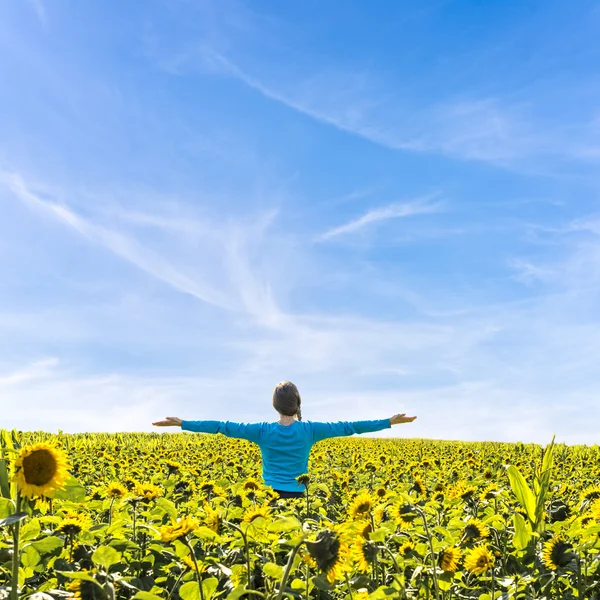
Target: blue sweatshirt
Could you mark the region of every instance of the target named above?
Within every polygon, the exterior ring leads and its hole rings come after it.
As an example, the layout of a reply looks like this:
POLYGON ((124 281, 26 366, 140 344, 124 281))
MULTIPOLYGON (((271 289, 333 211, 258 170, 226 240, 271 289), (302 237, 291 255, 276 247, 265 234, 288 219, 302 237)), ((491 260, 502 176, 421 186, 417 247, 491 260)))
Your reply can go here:
POLYGON ((293 421, 289 426, 266 422, 249 424, 208 420, 200 421, 182 421, 181 429, 190 431, 208 433, 220 433, 233 438, 246 439, 259 445, 262 455, 264 484, 277 490, 286 491, 303 491, 303 487, 298 484, 295 478, 308 472, 308 459, 313 444, 321 440, 333 437, 379 431, 391 427, 390 418, 386 419, 350 422, 325 422, 293 421))

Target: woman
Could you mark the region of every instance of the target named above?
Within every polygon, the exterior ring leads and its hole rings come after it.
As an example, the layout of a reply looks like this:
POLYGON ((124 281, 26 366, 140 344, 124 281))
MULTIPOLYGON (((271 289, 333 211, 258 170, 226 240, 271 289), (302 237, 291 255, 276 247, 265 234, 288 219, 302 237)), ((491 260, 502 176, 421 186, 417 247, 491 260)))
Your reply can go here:
POLYGON ((259 445, 262 455, 264 484, 273 488, 282 498, 303 497, 303 492, 298 490, 299 484, 296 479, 300 475, 307 473, 309 454, 314 443, 328 438, 383 430, 396 424, 413 422, 417 417, 407 417, 401 413, 387 419, 349 422, 303 422, 301 412, 301 398, 297 388, 293 383, 287 381, 278 384, 273 391, 273 406, 280 415, 278 423, 255 423, 249 424, 215 421, 188 421, 175 417, 168 417, 162 421, 154 422, 153 426, 180 426, 184 430, 207 433, 221 433, 229 437, 245 439, 254 442, 259 445))

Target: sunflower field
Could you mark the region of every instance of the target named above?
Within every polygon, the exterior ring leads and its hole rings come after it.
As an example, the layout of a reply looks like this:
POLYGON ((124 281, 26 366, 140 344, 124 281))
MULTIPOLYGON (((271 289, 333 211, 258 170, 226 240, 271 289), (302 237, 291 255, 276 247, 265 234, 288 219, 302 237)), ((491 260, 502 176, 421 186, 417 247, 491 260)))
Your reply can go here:
POLYGON ((600 449, 596 446, 535 445, 362 438, 336 438, 316 444, 311 455, 310 472, 298 479, 303 498, 282 499, 260 482, 260 450, 250 442, 199 434, 47 434, 0 431, 0 599, 50 599, 233 600, 240 598, 364 600, 368 599, 600 599, 600 449))

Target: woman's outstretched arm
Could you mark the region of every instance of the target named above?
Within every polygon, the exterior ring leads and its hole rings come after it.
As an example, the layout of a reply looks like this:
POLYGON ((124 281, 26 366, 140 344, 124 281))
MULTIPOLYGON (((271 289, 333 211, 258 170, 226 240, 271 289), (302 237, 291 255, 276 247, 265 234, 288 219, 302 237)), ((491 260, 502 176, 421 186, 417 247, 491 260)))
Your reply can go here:
POLYGON ((206 433, 221 433, 229 437, 244 439, 257 443, 261 441, 262 424, 258 423, 248 424, 225 421, 226 422, 212 420, 194 421, 183 420, 177 417, 167 417, 166 420, 154 422, 153 426, 179 426, 184 430, 206 433))
POLYGON ((413 422, 417 416, 408 417, 404 413, 397 414, 387 419, 347 422, 344 421, 324 423, 316 422, 312 423, 313 435, 313 441, 316 442, 327 438, 379 431, 388 428, 396 424, 413 422))

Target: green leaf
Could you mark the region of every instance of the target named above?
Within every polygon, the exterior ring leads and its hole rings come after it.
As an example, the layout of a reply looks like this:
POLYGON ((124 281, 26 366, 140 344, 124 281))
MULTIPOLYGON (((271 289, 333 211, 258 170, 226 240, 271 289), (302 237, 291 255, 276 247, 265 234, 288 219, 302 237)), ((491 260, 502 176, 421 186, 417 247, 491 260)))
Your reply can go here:
POLYGON ((177 516, 177 508, 173 502, 165 498, 160 497, 156 501, 156 505, 164 510, 168 514, 171 519, 176 520, 177 516))
POLYGON ((323 575, 313 576, 312 580, 316 588, 324 591, 328 591, 334 588, 327 580, 323 575))
POLYGON ((81 580, 88 581, 94 583, 100 587, 101 587, 94 577, 86 572, 82 571, 73 572, 75 571, 55 571, 59 574, 70 579, 81 580))
POLYGON ((8 460, 4 458, 0 458, 0 494, 3 496, 1 497, 9 499, 11 497, 10 492, 9 471, 8 460))
POLYGON ((215 591, 218 586, 218 579, 214 577, 210 577, 203 580, 202 583, 202 587, 204 595, 205 600, 211 600, 215 591))
POLYGON ((63 546, 63 542, 60 538, 52 536, 48 536, 32 543, 32 546, 41 554, 45 554, 53 551, 63 546))
POLYGON ((272 577, 276 579, 281 579, 283 574, 283 568, 279 565, 271 562, 267 562, 263 567, 263 572, 268 576, 272 577))
POLYGON ((225 600, 237 600, 244 594, 247 589, 244 585, 239 585, 227 596, 225 600))
POLYGON ((14 502, 10 498, 0 497, 0 519, 3 519, 13 514, 15 509, 14 502))
POLYGON ((41 531, 39 519, 31 519, 21 528, 20 539, 23 542, 32 540, 36 538, 40 535, 41 531))
POLYGON ((13 525, 23 520, 28 517, 28 514, 24 512, 20 512, 9 516, 1 520, 0 521, 0 527, 5 526, 13 525))
POLYGON ((215 541, 220 541, 221 537, 213 530, 206 526, 199 526, 193 533, 194 536, 200 539, 209 539, 215 541))
POLYGON ((121 558, 121 553, 109 546, 100 546, 93 552, 92 558, 93 562, 102 566, 107 570, 113 565, 119 562, 121 558))
POLYGON ((146 591, 138 591, 133 597, 134 600, 163 600, 161 597, 146 591))
POLYGON ((183 600, 201 600, 200 591, 198 583, 196 580, 185 583, 179 590, 179 594, 183 600))
POLYGON ((39 564, 41 558, 39 553, 33 546, 29 545, 21 551, 21 564, 26 568, 33 568, 39 564))
POLYGON ((516 467, 512 465, 508 467, 507 472, 512 490, 520 504, 522 505, 526 512, 528 517, 532 523, 535 523, 536 517, 536 499, 531 489, 523 476, 516 467))
POLYGON ((532 535, 531 527, 519 513, 515 513, 513 516, 513 521, 515 532, 513 538, 513 544, 517 550, 524 550, 530 542, 532 535))
POLYGON ((268 526, 268 531, 280 532, 301 529, 302 526, 299 520, 296 517, 290 516, 273 520, 268 526))
POLYGON ((73 476, 69 475, 66 480, 65 484, 63 488, 54 492, 54 498, 62 500, 68 500, 79 503, 85 501, 86 495, 86 490, 73 476))

